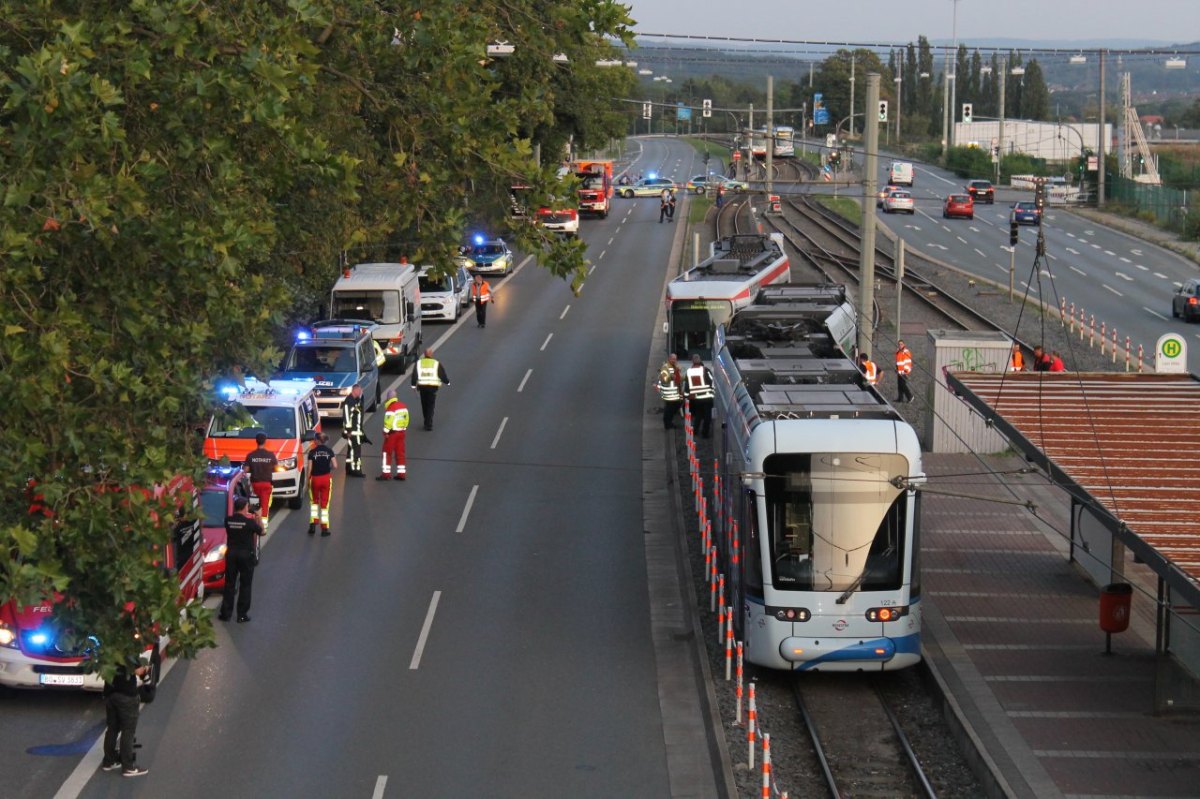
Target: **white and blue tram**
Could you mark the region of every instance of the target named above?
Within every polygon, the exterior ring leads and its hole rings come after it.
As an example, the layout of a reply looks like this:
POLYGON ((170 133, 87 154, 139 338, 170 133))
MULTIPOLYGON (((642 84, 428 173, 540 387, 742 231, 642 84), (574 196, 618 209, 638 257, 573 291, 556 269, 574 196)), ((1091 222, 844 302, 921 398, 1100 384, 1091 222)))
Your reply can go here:
POLYGON ((924 481, 918 435, 878 392, 862 383, 859 371, 846 355, 855 335, 853 310, 841 285, 778 285, 762 289, 756 303, 740 310, 718 331, 714 364, 717 463, 721 474, 720 508, 713 516, 714 536, 721 550, 738 628, 749 662, 771 668, 794 670, 855 671, 895 670, 920 661, 919 499, 915 487, 924 481))

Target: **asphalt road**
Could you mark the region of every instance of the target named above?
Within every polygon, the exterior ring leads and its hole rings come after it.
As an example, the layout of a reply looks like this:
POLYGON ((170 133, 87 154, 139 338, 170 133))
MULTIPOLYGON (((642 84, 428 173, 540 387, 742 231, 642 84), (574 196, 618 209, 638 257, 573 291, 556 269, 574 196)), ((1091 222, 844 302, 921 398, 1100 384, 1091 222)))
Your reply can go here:
MULTIPOLYGON (((498 300, 481 331, 468 313, 457 326, 426 326, 452 381, 439 398, 434 431, 421 430, 419 401, 404 379, 399 393, 415 417, 408 436, 408 481, 335 480, 332 538, 308 537, 306 513, 277 514, 256 578, 250 624, 218 624, 218 647, 189 662, 173 662, 154 704, 142 710, 139 760, 151 773, 134 781, 94 770, 100 754, 92 744, 103 723, 102 702, 92 695, 5 692, 0 729, 6 796, 316 796, 661 797, 669 794, 666 749, 655 674, 642 524, 642 434, 647 360, 674 226, 659 225, 656 199, 617 200, 608 220, 584 220, 582 230, 594 269, 579 297, 531 261, 509 278, 492 282, 498 300)), ((690 147, 676 141, 647 140, 631 169, 685 179, 699 170, 690 147)), ((380 415, 368 418, 368 434, 379 441, 380 415)), ((378 448, 368 448, 368 474, 378 466, 378 448)))
MULTIPOLYGON (((1189 278, 1200 275, 1197 265, 1171 252, 1077 216, 1064 208, 1051 206, 1045 214, 1046 257, 1034 272, 1037 228, 1022 225, 1015 255, 1015 289, 1057 307, 1062 301, 1086 312, 1088 323, 1095 316, 1097 336, 1102 322, 1110 333, 1115 325, 1122 349, 1128 335, 1134 350, 1142 343, 1151 368, 1155 342, 1166 332, 1182 333, 1191 344, 1188 367, 1194 372, 1200 371, 1200 335, 1195 327, 1171 317, 1171 298, 1176 288, 1189 278)), ((994 205, 976 204, 975 220, 941 218, 942 201, 948 193, 963 193, 966 181, 934 166, 916 165, 913 192, 917 208, 914 216, 878 213, 880 218, 906 240, 909 247, 1006 286, 1010 277, 1009 210, 1013 202, 1033 200, 1032 193, 1000 187, 994 205)), ((1030 319, 1030 328, 1019 333, 1024 340, 1036 341, 1036 320, 1030 319)), ((888 158, 880 158, 880 186, 885 183, 888 158)))

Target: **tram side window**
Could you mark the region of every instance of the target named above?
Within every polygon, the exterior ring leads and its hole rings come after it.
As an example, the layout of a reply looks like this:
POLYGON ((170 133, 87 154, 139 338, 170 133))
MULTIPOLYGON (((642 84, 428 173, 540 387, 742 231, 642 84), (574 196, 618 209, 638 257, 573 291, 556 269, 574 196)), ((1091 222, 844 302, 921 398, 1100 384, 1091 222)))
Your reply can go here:
POLYGON ((767 499, 768 529, 776 532, 771 541, 773 577, 776 587, 797 590, 813 590, 813 504, 810 474, 806 466, 785 476, 773 475, 767 477, 767 499))
POLYGON ((740 516, 745 522, 745 537, 743 558, 745 563, 744 576, 747 591, 761 596, 763 589, 762 556, 761 547, 762 541, 759 529, 756 495, 752 490, 742 492, 742 506, 740 516))
POLYGON ((907 514, 907 492, 901 491, 891 505, 881 521, 874 538, 867 558, 861 590, 895 590, 901 586, 903 577, 904 533, 907 514))

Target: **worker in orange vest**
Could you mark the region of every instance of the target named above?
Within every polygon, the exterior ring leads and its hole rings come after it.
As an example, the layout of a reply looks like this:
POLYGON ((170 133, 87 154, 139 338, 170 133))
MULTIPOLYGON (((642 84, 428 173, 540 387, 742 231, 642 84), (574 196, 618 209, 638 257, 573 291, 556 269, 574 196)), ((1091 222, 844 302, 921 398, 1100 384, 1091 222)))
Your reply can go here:
POLYGON ((878 381, 878 371, 875 363, 869 359, 866 353, 860 353, 858 357, 858 365, 864 376, 866 383, 871 386, 876 386, 878 381))
POLYGON ((897 378, 897 403, 909 403, 914 398, 908 384, 908 378, 912 370, 912 354, 903 341, 899 339, 895 359, 897 378))
POLYGON ((1019 344, 1014 343, 1010 361, 1010 371, 1019 372, 1024 370, 1024 357, 1019 344))
POLYGON ((486 304, 493 302, 490 286, 483 278, 481 274, 476 273, 473 277, 469 295, 470 301, 475 307, 478 328, 486 327, 486 304))

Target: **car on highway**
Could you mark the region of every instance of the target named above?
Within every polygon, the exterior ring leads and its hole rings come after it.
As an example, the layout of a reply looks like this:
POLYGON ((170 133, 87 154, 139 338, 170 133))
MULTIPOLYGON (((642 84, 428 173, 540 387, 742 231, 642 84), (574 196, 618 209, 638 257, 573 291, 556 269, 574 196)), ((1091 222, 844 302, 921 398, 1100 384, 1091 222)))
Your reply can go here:
POLYGON ((580 226, 578 210, 573 208, 553 207, 543 207, 538 210, 536 216, 537 223, 543 228, 550 232, 560 234, 568 238, 574 238, 578 236, 580 226))
POLYGON ((943 217, 948 218, 959 217, 969 219, 974 219, 974 200, 970 194, 951 194, 946 197, 943 204, 943 217))
POLYGON ((620 187, 620 193, 624 198, 643 197, 658 197, 664 189, 674 191, 678 188, 673 181, 664 178, 652 177, 642 179, 631 185, 620 187))
POLYGON ((1182 318, 1189 323, 1200 320, 1200 279, 1190 279, 1178 288, 1172 300, 1172 316, 1176 318, 1182 318))
POLYGON ((234 500, 239 497, 247 499, 250 512, 259 511, 258 497, 254 495, 248 473, 238 466, 216 466, 208 471, 204 487, 200 493, 200 504, 204 517, 201 524, 203 555, 203 583, 206 591, 224 589, 226 569, 225 560, 227 549, 225 518, 233 513, 234 500))
POLYGON ((893 190, 883 199, 883 211, 886 213, 900 213, 905 212, 911 214, 915 214, 915 204, 911 192, 904 190, 893 190))
POLYGON ((506 275, 511 271, 513 264, 512 252, 502 238, 486 239, 479 235, 474 240, 472 245, 464 248, 462 258, 459 263, 466 266, 473 273, 506 275))
POLYGON ((876 207, 879 208, 883 208, 885 199, 894 191, 900 190, 899 187, 892 185, 885 185, 878 193, 876 207))
POLYGON ((990 204, 994 204, 995 193, 993 184, 989 181, 985 180, 971 180, 965 188, 967 192, 975 202, 990 204))
POLYGON ((1035 202, 1029 201, 1021 201, 1013 204, 1010 216, 1010 221, 1014 221, 1018 224, 1023 225, 1039 225, 1041 218, 1041 211, 1037 206, 1035 202))
POLYGON ((420 292, 422 320, 456 321, 467 304, 471 278, 466 266, 456 265, 449 274, 439 274, 430 266, 422 267, 418 274, 420 292))

